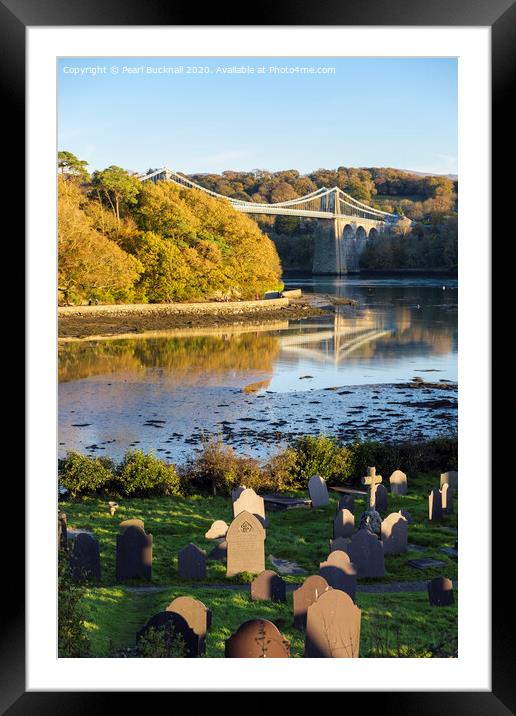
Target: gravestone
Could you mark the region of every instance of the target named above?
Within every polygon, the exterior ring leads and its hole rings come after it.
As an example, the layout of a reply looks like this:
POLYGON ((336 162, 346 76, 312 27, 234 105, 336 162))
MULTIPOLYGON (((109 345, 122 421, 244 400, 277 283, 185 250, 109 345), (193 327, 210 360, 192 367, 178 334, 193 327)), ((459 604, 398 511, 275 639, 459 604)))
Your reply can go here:
POLYGON ((364 512, 363 512, 360 518, 358 529, 361 530, 366 529, 380 537, 381 533, 381 525, 382 519, 380 513, 373 509, 368 509, 364 512))
POLYGON ((334 540, 329 540, 329 548, 331 552, 338 550, 342 551, 346 553, 348 552, 350 541, 351 540, 347 538, 340 537, 334 540))
POLYGON ((263 498, 257 494, 252 488, 245 488, 233 503, 233 516, 237 517, 240 513, 245 511, 255 515, 265 528, 266 524, 265 505, 263 498))
POLYGON ((342 591, 334 589, 323 594, 308 609, 305 639, 304 658, 359 658, 361 615, 361 611, 353 602, 349 595, 342 591))
POLYGON ((198 645, 197 652, 199 656, 205 652, 206 644, 206 634, 211 625, 212 617, 211 611, 200 601, 187 596, 182 596, 173 600, 166 609, 167 612, 173 612, 178 614, 184 618, 188 625, 198 637, 198 645))
POLYGON ((263 601, 286 602, 286 586, 284 580, 272 570, 266 570, 253 580, 250 586, 250 596, 252 601, 263 601))
POLYGON ((361 529, 352 536, 348 550, 348 554, 357 571, 358 578, 371 577, 383 577, 385 573, 383 545, 376 535, 366 529, 361 529))
POLYGON ((430 605, 435 606, 448 606, 453 605, 454 601, 453 586, 452 582, 450 579, 443 577, 437 577, 428 582, 427 589, 428 587, 429 601, 430 605))
POLYGON ((147 631, 151 628, 158 630, 173 630, 174 635, 180 636, 184 640, 185 650, 184 656, 187 658, 194 658, 199 656, 201 646, 199 637, 189 625, 183 616, 173 611, 164 611, 158 613, 151 617, 144 627, 137 632, 136 639, 137 645, 141 638, 147 635, 147 631))
POLYGON ((401 515, 407 520, 408 524, 412 524, 413 522, 413 520, 410 513, 407 509, 402 509, 400 510, 399 511, 400 516, 401 515))
POLYGON ((227 559, 227 542, 224 540, 218 543, 211 552, 207 555, 207 561, 220 561, 225 563, 227 559))
POLYGON ((381 537, 383 545, 384 554, 401 554, 407 552, 408 548, 408 522, 399 512, 389 514, 382 522, 381 533, 381 537))
POLYGON ((441 473, 440 478, 440 487, 442 488, 443 484, 447 484, 455 490, 457 490, 458 486, 458 471, 449 471, 444 473, 441 473))
POLYGON ((145 579, 150 580, 152 572, 152 549, 153 539, 152 534, 146 534, 144 530, 137 526, 128 526, 124 531, 117 535, 116 550, 116 577, 118 581, 134 579, 145 579))
POLYGON ((67 516, 65 512, 59 512, 58 517, 58 541, 59 549, 67 550, 68 548, 67 516))
POLYGON ((387 511, 388 505, 388 494, 387 490, 383 484, 379 484, 374 486, 374 504, 376 512, 383 512, 387 511))
POLYGON ((353 496, 343 494, 339 499, 337 507, 337 513, 342 509, 346 509, 353 513, 354 511, 354 500, 353 496))
POLYGON ((70 559, 70 567, 72 580, 76 582, 87 580, 101 580, 100 552, 98 540, 90 534, 86 533, 79 533, 74 541, 72 553, 70 559))
POLYGON ((442 500, 440 490, 436 488, 431 491, 429 495, 428 499, 429 521, 435 521, 442 519, 442 500))
POLYGON ((224 538, 228 530, 228 526, 226 522, 222 520, 216 520, 205 534, 205 539, 215 539, 224 538))
POLYGON ((178 552, 178 575, 182 578, 192 580, 206 579, 206 553, 194 544, 190 543, 178 552))
POLYGON ((407 477, 405 473, 400 470, 395 470, 391 475, 389 479, 391 489, 391 493, 395 495, 403 495, 407 494, 407 477))
POLYGON ((320 475, 313 475, 308 482, 308 492, 314 508, 322 507, 329 504, 329 498, 326 483, 320 475))
POLYGON ((233 635, 225 641, 225 658, 290 658, 290 645, 273 623, 263 619, 255 619, 248 621, 241 625, 233 635))
POLYGON ((437 560, 431 557, 421 558, 422 559, 411 560, 407 561, 407 565, 421 570, 428 569, 434 569, 444 565, 444 561, 437 560))
POLYGON ((357 572, 348 555, 344 552, 337 550, 332 552, 328 555, 327 560, 319 565, 320 574, 333 589, 337 589, 347 593, 355 602, 356 585, 357 581, 357 572))
POLYGON ((368 467, 368 474, 361 478, 361 484, 368 486, 368 495, 367 510, 375 510, 375 498, 376 488, 382 481, 382 476, 376 474, 376 467, 368 467))
POLYGON ((265 494, 263 497, 267 510, 272 511, 279 511, 303 508, 310 508, 311 504, 310 500, 299 498, 289 497, 279 494, 265 494))
POLYGON ((137 527, 144 531, 144 521, 140 519, 135 518, 133 519, 129 519, 121 522, 119 526, 119 532, 122 533, 129 527, 137 527))
POLYGON ((278 573, 283 574, 295 575, 306 574, 306 570, 300 567, 300 565, 295 562, 273 556, 272 554, 269 554, 268 557, 269 562, 274 566, 278 573))
POLYGON ((354 516, 347 508, 340 510, 334 520, 333 527, 333 538, 336 539, 340 537, 346 538, 351 536, 354 531, 354 516))
POLYGON ((253 574, 259 574, 265 570, 264 544, 265 532, 262 525, 256 516, 246 511, 237 515, 231 524, 226 535, 227 549, 227 578, 243 572, 249 572, 253 574))
POLYGON ((453 507, 453 489, 448 483, 444 483, 440 491, 441 493, 441 502, 442 512, 446 514, 452 514, 454 510, 453 507))
POLYGON ((232 502, 235 502, 242 493, 246 488, 246 487, 242 485, 232 490, 231 494, 232 502))
POLYGON ((300 587, 293 592, 294 627, 303 631, 306 626, 306 617, 308 608, 312 604, 324 593, 330 589, 329 585, 323 577, 319 575, 314 575, 307 578, 300 587))

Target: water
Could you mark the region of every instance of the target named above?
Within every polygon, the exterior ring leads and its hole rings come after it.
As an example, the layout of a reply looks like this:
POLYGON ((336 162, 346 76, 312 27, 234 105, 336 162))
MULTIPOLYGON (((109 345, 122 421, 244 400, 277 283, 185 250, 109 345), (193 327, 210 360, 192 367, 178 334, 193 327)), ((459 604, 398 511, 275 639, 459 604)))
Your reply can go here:
MULTIPOLYGON (((182 459, 198 446, 203 432, 223 434, 226 439, 251 454, 264 454, 264 444, 278 443, 285 436, 307 432, 331 432, 347 438, 343 423, 337 422, 342 406, 328 389, 348 385, 358 402, 364 424, 353 423, 364 437, 386 437, 372 426, 379 393, 375 386, 406 382, 418 375, 430 382, 457 381, 457 280, 449 278, 361 278, 297 278, 285 281, 287 286, 301 287, 303 291, 358 299, 358 309, 340 306, 333 315, 237 330, 228 328, 156 338, 139 338, 67 343, 59 349, 59 454, 73 448, 89 454, 107 454, 118 460, 127 448, 139 447, 172 460, 182 459)), ((443 423, 427 412, 411 410, 401 422, 424 437, 442 432, 443 423)), ((383 421, 381 430, 392 430, 394 424, 383 421)))

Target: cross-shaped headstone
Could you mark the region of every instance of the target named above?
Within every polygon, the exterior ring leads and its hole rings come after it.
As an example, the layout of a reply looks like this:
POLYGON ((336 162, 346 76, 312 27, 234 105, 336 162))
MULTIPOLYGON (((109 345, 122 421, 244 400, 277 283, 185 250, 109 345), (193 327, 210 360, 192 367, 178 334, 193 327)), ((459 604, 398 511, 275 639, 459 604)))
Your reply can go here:
POLYGON ((376 467, 368 467, 368 475, 361 478, 361 484, 369 486, 368 501, 368 510, 375 510, 375 494, 376 486, 382 482, 382 476, 376 474, 376 467))

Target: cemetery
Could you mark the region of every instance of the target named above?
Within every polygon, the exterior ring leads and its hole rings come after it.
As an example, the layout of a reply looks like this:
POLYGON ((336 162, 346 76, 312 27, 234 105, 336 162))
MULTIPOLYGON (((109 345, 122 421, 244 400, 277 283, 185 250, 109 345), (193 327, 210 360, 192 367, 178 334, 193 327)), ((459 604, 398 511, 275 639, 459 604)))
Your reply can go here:
POLYGON ((383 478, 373 466, 350 486, 333 490, 316 474, 307 481, 307 489, 262 496, 243 485, 228 496, 201 495, 117 498, 116 511, 112 501, 97 495, 59 501, 59 554, 68 554, 73 588, 78 590, 91 657, 164 656, 162 635, 169 632, 179 639, 179 655, 197 658, 285 658, 452 657, 457 655, 457 516, 458 506, 457 473, 426 472, 406 475, 399 470, 383 478))

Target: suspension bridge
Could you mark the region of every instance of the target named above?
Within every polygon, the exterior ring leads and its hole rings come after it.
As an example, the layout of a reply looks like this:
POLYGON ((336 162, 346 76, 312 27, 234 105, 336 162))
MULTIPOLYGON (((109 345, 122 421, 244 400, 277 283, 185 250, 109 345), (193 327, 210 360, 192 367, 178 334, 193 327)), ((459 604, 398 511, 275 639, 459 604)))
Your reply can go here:
POLYGON ((287 216, 316 220, 318 224, 314 239, 314 254, 312 270, 314 274, 344 274, 359 271, 359 258, 364 249, 368 238, 373 238, 386 229, 395 225, 399 219, 397 215, 376 209, 352 197, 337 187, 329 189, 323 187, 301 197, 286 201, 270 203, 248 201, 222 195, 198 184, 182 174, 163 167, 147 174, 142 174, 137 177, 143 182, 150 182, 170 181, 182 187, 201 191, 213 197, 230 203, 237 211, 256 215, 261 214, 287 216))

